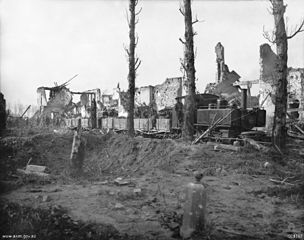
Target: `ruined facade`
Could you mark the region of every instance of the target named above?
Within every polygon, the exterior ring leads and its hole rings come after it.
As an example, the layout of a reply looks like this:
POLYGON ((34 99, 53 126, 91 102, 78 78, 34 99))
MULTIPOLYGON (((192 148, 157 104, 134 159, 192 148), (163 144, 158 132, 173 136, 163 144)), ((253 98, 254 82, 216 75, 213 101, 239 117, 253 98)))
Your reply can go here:
POLYGON ((138 105, 145 105, 149 106, 154 100, 154 87, 150 85, 149 86, 139 87, 141 88, 136 88, 135 95, 135 104, 138 105))
POLYGON ((65 87, 56 88, 47 88, 41 87, 37 89, 38 103, 39 108, 40 106, 40 111, 51 113, 52 112, 60 113, 60 114, 66 111, 67 107, 71 105, 72 103, 72 94, 69 89, 65 87), (48 101, 46 95, 46 94, 46 90, 50 90, 48 101))
POLYGON ((299 115, 300 119, 304 119, 304 110, 303 112, 304 106, 304 68, 289 68, 288 70, 288 74, 287 78, 288 82, 288 86, 287 86, 289 97, 289 101, 290 103, 294 102, 298 102, 299 104, 299 108, 303 111, 299 111, 299 115))
POLYGON ((259 92, 260 96, 260 106, 266 110, 266 123, 265 128, 270 131, 272 130, 274 113, 275 111, 275 94, 274 90, 275 78, 275 66, 277 58, 276 54, 272 50, 269 44, 264 44, 260 46, 260 88, 259 92))
MULTIPOLYGON (((135 106, 137 107, 148 106, 152 106, 157 112, 166 108, 171 108, 175 105, 176 101, 176 97, 182 97, 182 88, 183 78, 179 77, 175 78, 167 78, 164 83, 154 86, 147 86, 141 87, 136 89, 135 94, 135 106)), ((118 100, 118 117, 127 117, 128 101, 128 93, 118 89, 114 90, 117 92, 119 97, 118 100)))
POLYGON ((175 77, 177 78, 167 78, 165 82, 163 84, 157 85, 154 88, 154 97, 157 110, 158 111, 159 111, 166 108, 170 108, 174 106, 176 102, 175 98, 180 97, 182 96, 182 92, 183 78, 179 77, 175 77))
POLYGON ((102 109, 100 89, 95 89, 84 92, 73 92, 65 86, 66 84, 61 85, 53 87, 38 87, 37 92, 39 111, 34 115, 37 120, 37 124, 44 125, 48 126, 49 124, 53 124, 57 126, 61 125, 64 120, 66 126, 77 126, 78 120, 76 119, 81 118, 82 126, 85 127, 96 126, 97 121, 96 117, 98 114, 97 110, 101 110, 102 109), (80 101, 76 103, 72 101, 74 95, 80 95, 80 101), (49 91, 48 95, 48 99, 46 91, 49 91))
MULTIPOLYGON (((260 46, 260 88, 259 92, 260 96, 260 106, 266 110, 266 129, 270 131, 272 130, 275 107, 275 96, 274 87, 275 83, 276 75, 275 67, 277 59, 277 55, 273 52, 269 44, 264 44, 260 46)), ((290 67, 288 70, 287 82, 288 80, 288 102, 291 103, 295 100, 299 102, 299 107, 303 109, 304 103, 304 93, 303 95, 304 87, 304 68, 299 68, 295 69, 290 67)), ((303 119, 303 112, 300 111, 300 118, 303 119)))
POLYGON ((224 48, 220 42, 216 45, 215 49, 216 57, 216 65, 217 67, 215 83, 211 83, 207 84, 205 91, 205 93, 213 94, 221 96, 228 100, 235 98, 233 97, 237 97, 241 94, 240 93, 237 86, 233 86, 234 83, 239 81, 240 77, 234 70, 230 71, 228 67, 225 63, 224 54, 224 48))
POLYGON ((217 68, 216 77, 216 83, 218 83, 222 82, 225 76, 224 77, 224 72, 226 71, 225 67, 226 68, 224 57, 224 48, 220 42, 216 45, 215 49, 216 57, 217 68))

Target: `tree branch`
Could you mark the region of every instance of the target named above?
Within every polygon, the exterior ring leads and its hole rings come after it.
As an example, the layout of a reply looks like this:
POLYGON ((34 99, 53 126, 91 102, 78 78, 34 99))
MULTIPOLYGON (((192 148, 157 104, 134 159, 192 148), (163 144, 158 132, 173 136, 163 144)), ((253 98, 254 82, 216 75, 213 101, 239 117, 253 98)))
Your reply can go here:
POLYGON ((126 16, 128 25, 130 28, 130 22, 128 12, 126 9, 126 16))
POLYGON ((128 48, 123 44, 123 47, 129 57, 130 54, 128 48))
POLYGON ((138 56, 135 61, 135 64, 136 66, 139 60, 138 56))
POLYGON ((185 16, 185 14, 181 7, 180 6, 179 10, 182 15, 185 16))
POLYGON ((296 31, 295 29, 294 32, 288 36, 287 35, 287 39, 290 39, 297 35, 299 33, 304 31, 303 27, 304 25, 304 19, 303 19, 299 27, 296 27, 296 31))
POLYGON ((186 44, 185 43, 180 37, 179 40, 182 44, 186 44))
POLYGON ((138 34, 136 34, 136 37, 135 46, 137 46, 139 39, 138 34))
POLYGON ((196 20, 192 22, 192 26, 193 25, 198 22, 200 21, 197 19, 196 20))
POLYGON ((265 29, 265 26, 263 26, 263 37, 271 43, 273 44, 276 43, 274 34, 273 32, 270 37, 269 31, 268 33, 265 29))
MULTIPOLYGON (((135 66, 135 71, 137 71, 137 70, 141 64, 141 60, 140 60, 137 58, 136 60, 137 66, 135 66)), ((136 65, 136 64, 135 63, 135 65, 136 65)))
POLYGON ((136 13, 135 14, 136 16, 140 14, 142 10, 142 6, 139 11, 136 13))
POLYGON ((196 14, 196 18, 192 23, 192 25, 199 22, 204 22, 199 20, 198 19, 196 14))
POLYGON ((185 64, 184 65, 182 58, 181 60, 181 64, 184 70, 187 71, 185 64))

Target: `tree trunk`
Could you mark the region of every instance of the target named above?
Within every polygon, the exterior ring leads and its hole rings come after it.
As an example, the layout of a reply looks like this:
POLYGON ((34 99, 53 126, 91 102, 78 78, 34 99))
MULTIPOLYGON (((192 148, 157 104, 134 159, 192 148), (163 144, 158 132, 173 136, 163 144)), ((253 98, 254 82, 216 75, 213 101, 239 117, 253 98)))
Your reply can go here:
POLYGON ((92 129, 95 129, 97 126, 97 110, 96 101, 94 97, 93 100, 91 102, 91 123, 92 129))
POLYGON ((133 137, 134 135, 134 107, 135 85, 136 72, 135 67, 135 49, 136 45, 135 38, 135 15, 136 17, 135 9, 137 1, 135 0, 130 0, 129 5, 130 16, 129 27, 129 40, 130 38, 129 50, 128 54, 129 60, 129 68, 128 81, 129 85, 128 92, 129 98, 127 122, 128 134, 133 137))
POLYGON ((193 30, 191 6, 191 0, 184 0, 184 11, 185 33, 185 39, 184 62, 184 66, 186 73, 186 83, 188 86, 188 93, 185 99, 184 110, 184 122, 182 134, 183 139, 190 142, 193 138, 194 131, 195 97, 195 72, 194 59, 195 59, 194 55, 193 30))
POLYGON ((287 132, 286 123, 287 101, 287 73, 288 69, 287 64, 288 57, 287 53, 288 49, 288 43, 287 36, 285 28, 284 15, 286 6, 284 4, 283 0, 273 0, 272 3, 273 7, 273 11, 275 26, 275 39, 278 59, 276 65, 276 73, 275 92, 276 96, 275 101, 275 111, 273 131, 272 138, 273 136, 273 144, 280 148, 282 150, 286 149, 285 148, 287 132))

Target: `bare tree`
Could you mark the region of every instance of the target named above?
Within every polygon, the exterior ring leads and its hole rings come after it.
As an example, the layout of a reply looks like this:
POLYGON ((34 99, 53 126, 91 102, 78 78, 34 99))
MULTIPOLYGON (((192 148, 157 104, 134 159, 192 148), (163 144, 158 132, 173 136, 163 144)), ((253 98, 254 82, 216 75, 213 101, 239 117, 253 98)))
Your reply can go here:
POLYGON ((187 95, 185 99, 184 112, 184 120, 182 132, 182 136, 184 140, 189 141, 193 140, 194 129, 195 105, 195 88, 196 90, 195 82, 196 78, 195 77, 195 72, 196 72, 194 63, 195 59, 194 46, 193 38, 196 34, 193 30, 193 24, 199 22, 196 17, 195 21, 192 20, 191 0, 183 0, 184 5, 179 9, 181 13, 184 17, 185 27, 185 41, 179 39, 184 45, 184 59, 181 63, 185 71, 186 75, 186 84, 188 87, 187 91, 187 95))
POLYGON ((291 39, 299 33, 303 31, 304 20, 302 20, 301 24, 294 29, 289 35, 286 32, 286 30, 284 18, 284 14, 286 9, 286 5, 284 5, 284 0, 269 0, 271 3, 271 13, 274 17, 274 22, 275 26, 274 31, 270 34, 264 31, 264 37, 272 43, 276 44, 277 59, 275 71, 276 71, 275 84, 275 111, 273 131, 272 135, 273 143, 276 148, 280 150, 284 150, 286 145, 287 128, 286 127, 287 100, 287 80, 288 68, 287 64, 288 58, 288 39, 291 39))
POLYGON ((125 50, 128 56, 129 67, 128 80, 129 87, 128 88, 128 96, 129 94, 128 103, 128 109, 127 124, 128 132, 129 136, 134 136, 134 106, 135 90, 135 86, 136 72, 141 63, 141 62, 138 57, 135 56, 135 49, 137 45, 138 41, 138 36, 135 37, 135 28, 136 24, 140 21, 135 17, 140 13, 142 9, 140 9, 137 13, 136 11, 136 7, 138 3, 138 0, 130 0, 129 3, 129 8, 130 16, 129 18, 127 13, 127 17, 129 28, 129 37, 130 41, 128 50, 125 46, 125 50))

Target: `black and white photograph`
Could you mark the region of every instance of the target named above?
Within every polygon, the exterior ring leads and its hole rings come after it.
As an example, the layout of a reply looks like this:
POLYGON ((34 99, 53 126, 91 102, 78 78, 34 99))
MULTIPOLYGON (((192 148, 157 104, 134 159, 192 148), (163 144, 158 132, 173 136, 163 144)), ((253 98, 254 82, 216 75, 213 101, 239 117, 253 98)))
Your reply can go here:
POLYGON ((304 240, 304 0, 0 0, 0 239, 76 240, 304 240))

